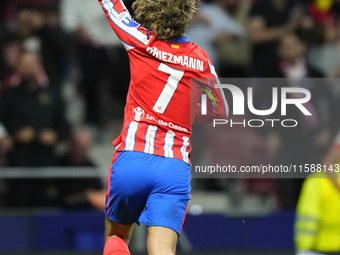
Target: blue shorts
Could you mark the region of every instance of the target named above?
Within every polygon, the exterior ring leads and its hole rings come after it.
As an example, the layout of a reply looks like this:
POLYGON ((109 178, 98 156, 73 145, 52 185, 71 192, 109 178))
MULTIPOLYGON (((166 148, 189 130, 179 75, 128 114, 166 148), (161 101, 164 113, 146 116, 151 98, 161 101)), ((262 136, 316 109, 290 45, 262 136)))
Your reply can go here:
POLYGON ((189 193, 191 189, 190 184, 190 166, 186 163, 178 159, 164 157, 138 152, 125 151, 123 152, 116 152, 108 178, 108 188, 105 213, 109 220, 126 225, 136 223, 138 224, 143 223, 148 226, 160 226, 169 228, 180 234, 185 218, 188 202, 191 199, 189 193))

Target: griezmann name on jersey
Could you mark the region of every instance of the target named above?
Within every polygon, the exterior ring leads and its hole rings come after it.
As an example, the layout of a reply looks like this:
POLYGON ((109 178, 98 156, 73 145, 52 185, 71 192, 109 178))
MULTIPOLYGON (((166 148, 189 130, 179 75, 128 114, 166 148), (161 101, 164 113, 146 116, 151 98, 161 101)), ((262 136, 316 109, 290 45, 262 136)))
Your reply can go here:
MULTIPOLYGON (((191 128, 194 121, 190 116, 194 116, 198 108, 191 102, 199 102, 199 97, 204 92, 200 89, 190 89, 190 80, 202 78, 217 79, 216 72, 205 51, 192 42, 185 36, 169 42, 157 39, 153 33, 144 28, 132 18, 121 0, 98 0, 102 7, 113 29, 122 42, 129 55, 131 79, 125 107, 123 130, 121 134, 113 143, 118 151, 134 151, 172 158, 176 158, 190 164, 189 155, 191 148, 190 142, 191 128), (189 100, 194 96, 198 100, 189 100)), ((226 118, 228 110, 225 100, 216 105, 214 115, 220 118, 226 118)), ((222 92, 212 87, 219 98, 225 98, 222 92)))

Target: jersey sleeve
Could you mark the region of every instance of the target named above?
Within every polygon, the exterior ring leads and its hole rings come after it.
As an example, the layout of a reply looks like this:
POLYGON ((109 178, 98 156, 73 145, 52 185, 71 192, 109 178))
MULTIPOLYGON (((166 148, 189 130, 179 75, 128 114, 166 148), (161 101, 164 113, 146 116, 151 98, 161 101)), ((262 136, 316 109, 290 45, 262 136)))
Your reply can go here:
POLYGON ((147 45, 149 41, 148 30, 144 28, 134 20, 130 14, 122 1, 123 0, 98 0, 104 12, 105 13, 112 28, 122 42, 127 51, 139 46, 147 45))
POLYGON ((195 116, 193 124, 201 124, 210 122, 216 119, 223 119, 227 118, 229 113, 229 109, 228 104, 222 89, 215 86, 220 84, 219 80, 213 65, 209 62, 209 78, 200 80, 198 81, 200 89, 202 95, 203 93, 207 94, 206 110, 206 114, 202 115, 202 108, 201 103, 197 105, 196 110, 195 116))

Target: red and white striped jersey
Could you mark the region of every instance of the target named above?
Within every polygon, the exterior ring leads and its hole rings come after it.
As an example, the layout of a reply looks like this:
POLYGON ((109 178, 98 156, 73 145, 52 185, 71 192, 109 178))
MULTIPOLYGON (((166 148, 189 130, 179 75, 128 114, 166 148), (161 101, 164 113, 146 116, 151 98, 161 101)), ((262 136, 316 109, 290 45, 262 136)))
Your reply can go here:
MULTIPOLYGON (((122 42, 129 55, 131 79, 125 108, 124 123, 122 133, 113 143, 118 151, 137 151, 167 157, 180 159, 190 164, 189 155, 191 148, 190 142, 191 128, 198 102, 203 91, 198 88, 190 88, 190 79, 195 78, 217 78, 214 68, 205 52, 185 36, 169 42, 157 39, 153 33, 144 28, 132 18, 121 0, 98 0, 102 7, 113 29, 122 42), (193 102, 197 105, 192 106, 193 102)), ((224 119, 227 115, 228 107, 223 101, 214 107, 214 115, 224 119)), ((222 92, 212 87, 221 99, 225 97, 222 92)))

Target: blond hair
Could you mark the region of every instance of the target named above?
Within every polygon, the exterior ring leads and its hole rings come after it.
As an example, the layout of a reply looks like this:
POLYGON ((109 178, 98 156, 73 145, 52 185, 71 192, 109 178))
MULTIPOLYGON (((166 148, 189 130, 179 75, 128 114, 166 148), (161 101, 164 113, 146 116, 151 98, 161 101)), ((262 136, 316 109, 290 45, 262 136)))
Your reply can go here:
POLYGON ((134 10, 136 18, 141 24, 144 27, 155 34, 157 38, 165 41, 169 41, 177 38, 181 36, 185 35, 188 26, 193 14, 196 10, 195 4, 196 0, 136 0, 132 6, 134 10))

